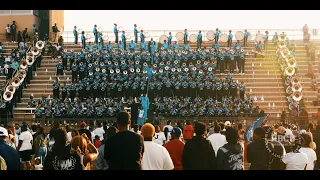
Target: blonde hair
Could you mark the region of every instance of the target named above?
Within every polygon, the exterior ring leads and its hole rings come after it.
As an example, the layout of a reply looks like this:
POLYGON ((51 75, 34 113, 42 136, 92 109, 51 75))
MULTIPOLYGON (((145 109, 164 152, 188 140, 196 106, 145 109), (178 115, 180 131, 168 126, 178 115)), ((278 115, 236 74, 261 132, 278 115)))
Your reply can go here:
POLYGON ((148 123, 144 124, 141 128, 141 134, 144 138, 146 140, 152 140, 153 137, 155 133, 155 128, 152 124, 148 123))
POLYGON ((89 153, 87 149, 87 140, 82 136, 74 136, 76 137, 72 138, 71 143, 71 150, 73 151, 77 151, 78 147, 80 148, 81 152, 81 154, 85 155, 85 154, 89 153))

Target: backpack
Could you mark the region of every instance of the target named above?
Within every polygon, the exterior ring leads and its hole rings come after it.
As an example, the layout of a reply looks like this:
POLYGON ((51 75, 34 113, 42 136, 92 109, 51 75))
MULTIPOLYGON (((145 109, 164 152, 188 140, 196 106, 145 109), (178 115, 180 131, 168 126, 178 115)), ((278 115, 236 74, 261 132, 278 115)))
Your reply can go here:
POLYGON ((6 162, 0 155, 0 170, 7 170, 7 167, 6 162))

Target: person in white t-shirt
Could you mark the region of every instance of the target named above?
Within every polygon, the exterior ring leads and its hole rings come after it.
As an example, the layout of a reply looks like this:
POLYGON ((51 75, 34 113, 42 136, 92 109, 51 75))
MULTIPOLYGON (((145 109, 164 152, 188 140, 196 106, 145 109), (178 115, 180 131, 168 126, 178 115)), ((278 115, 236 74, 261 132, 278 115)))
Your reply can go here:
POLYGON ((94 134, 99 136, 101 142, 102 140, 103 142, 105 131, 103 128, 102 123, 98 123, 98 128, 96 128, 93 132, 94 134))
POLYGON ((301 142, 298 141, 300 140, 295 140, 292 147, 292 151, 286 154, 282 157, 282 161, 285 165, 285 170, 306 170, 308 162, 308 158, 306 154, 303 152, 299 152, 299 147, 301 147, 301 142))
POLYGON ((6 41, 9 42, 10 41, 11 31, 10 26, 8 23, 6 29, 5 27, 6 33, 6 41))
POLYGON ((27 170, 30 170, 31 166, 30 159, 31 161, 31 156, 33 153, 32 148, 33 138, 32 134, 28 131, 26 123, 21 126, 21 133, 19 137, 19 143, 17 149, 19 152, 22 163, 21 161, 21 168, 22 170, 24 166, 24 162, 25 164, 26 162, 27 170))
POLYGON ((155 133, 154 142, 162 146, 165 144, 166 138, 163 132, 161 132, 160 127, 161 126, 155 126, 155 133))
POLYGON ((171 121, 169 120, 168 119, 167 123, 168 124, 163 127, 163 131, 165 135, 166 139, 166 141, 169 141, 170 139, 170 135, 172 134, 170 134, 173 128, 172 124, 171 126, 171 121))
POLYGON ((141 134, 144 138, 144 152, 142 160, 142 170, 170 170, 174 169, 174 165, 169 153, 166 148, 154 142, 153 143, 155 132, 155 128, 152 124, 148 123, 147 123, 142 126, 141 130, 141 134))
POLYGON ((140 126, 138 124, 134 124, 132 127, 132 132, 134 132, 138 134, 141 134, 141 131, 139 129, 140 126))
POLYGON ((210 141, 212 145, 216 155, 217 156, 218 151, 220 147, 221 147, 227 143, 226 138, 226 136, 221 134, 220 132, 221 128, 219 125, 215 125, 217 126, 214 126, 214 133, 210 135, 210 136, 206 139, 210 141))
POLYGON ((302 146, 299 150, 299 152, 302 152, 306 154, 308 158, 308 162, 306 170, 314 170, 314 166, 316 162, 317 158, 315 151, 309 146, 313 143, 311 136, 308 134, 301 134, 302 146))

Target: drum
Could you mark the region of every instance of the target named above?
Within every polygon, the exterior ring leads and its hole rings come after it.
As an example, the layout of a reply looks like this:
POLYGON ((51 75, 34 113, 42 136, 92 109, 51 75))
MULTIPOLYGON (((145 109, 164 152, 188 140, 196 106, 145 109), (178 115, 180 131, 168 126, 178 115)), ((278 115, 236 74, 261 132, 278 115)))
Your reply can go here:
POLYGON ((190 42, 194 43, 197 42, 197 35, 195 34, 191 34, 189 37, 190 42))
POLYGON ((247 39, 249 42, 252 38, 252 34, 250 34, 247 39))
POLYGON ((91 39, 91 35, 87 33, 85 36, 86 40, 87 40, 91 39))
POLYGON ((263 34, 257 34, 255 40, 255 41, 260 42, 258 41, 263 41, 264 37, 263 39, 263 34))
POLYGON ((177 32, 176 34, 176 38, 178 41, 182 41, 184 38, 184 34, 181 32, 177 32))
POLYGON ((228 40, 228 35, 226 34, 221 34, 220 37, 220 41, 223 42, 227 42, 228 40))
POLYGON ((236 41, 237 40, 243 40, 244 38, 244 33, 241 31, 237 31, 235 34, 236 41))
POLYGON ((162 35, 159 37, 159 41, 161 44, 165 42, 164 41, 165 39, 168 43, 168 37, 166 35, 162 35))
POLYGON ((206 33, 206 37, 209 41, 214 40, 215 36, 215 32, 213 31, 209 31, 206 33))

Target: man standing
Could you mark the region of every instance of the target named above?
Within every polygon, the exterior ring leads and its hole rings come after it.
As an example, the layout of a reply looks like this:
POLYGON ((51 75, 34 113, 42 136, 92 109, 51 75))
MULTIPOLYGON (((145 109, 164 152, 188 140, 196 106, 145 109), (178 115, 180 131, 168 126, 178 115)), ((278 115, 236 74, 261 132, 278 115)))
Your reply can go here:
POLYGON ((88 139, 92 142, 93 142, 92 135, 90 131, 89 129, 88 131, 87 127, 86 129, 87 125, 83 120, 81 123, 80 121, 80 126, 79 133, 80 135, 85 134, 87 135, 88 139))
POLYGON ((74 26, 73 35, 74 33, 74 45, 77 45, 78 43, 78 37, 77 26, 74 26))
MULTIPOLYGON (((247 46, 248 37, 249 37, 251 33, 246 30, 248 29, 243 30, 245 31, 244 36, 244 47, 248 47, 247 46)), ((249 38, 249 40, 250 40, 250 39, 249 38)))
POLYGON ((219 148, 223 146, 223 145, 227 143, 226 138, 226 136, 221 134, 220 132, 221 128, 219 125, 215 125, 214 128, 214 133, 207 138, 211 143, 215 152, 215 155, 217 155, 219 148))
POLYGON ((114 31, 115 39, 115 43, 118 43, 118 32, 117 25, 118 24, 114 23, 114 31))
POLYGON ((98 43, 98 36, 97 25, 94 25, 93 31, 94 37, 94 42, 96 46, 98 43))
POLYGON ((123 44, 124 48, 122 49, 126 50, 126 40, 125 31, 122 31, 122 33, 121 37, 123 44))
POLYGON ((24 31, 23 29, 22 35, 23 41, 25 44, 27 39, 29 40, 29 37, 28 32, 26 27, 24 31))
POLYGON ((161 126, 155 126, 155 138, 154 142, 162 146, 165 144, 166 140, 166 138, 163 132, 161 132, 160 127, 161 126))
POLYGON ((183 170, 182 163, 182 155, 184 148, 185 144, 180 140, 181 133, 182 133, 180 128, 176 127, 172 129, 171 136, 171 140, 163 146, 168 150, 168 151, 172 160, 174 165, 174 169, 172 170, 183 170))
POLYGON ((201 48, 202 41, 202 37, 201 30, 200 30, 198 35, 197 42, 197 47, 198 49, 201 48))
POLYGON ((13 21, 13 24, 11 24, 10 28, 12 40, 12 42, 15 42, 16 40, 16 30, 17 28, 16 23, 17 22, 13 21))
POLYGON ((58 30, 57 24, 56 26, 56 22, 53 27, 52 25, 52 42, 56 42, 57 34, 57 32, 61 32, 58 30))
POLYGON ((229 29, 228 42, 228 47, 231 48, 232 41, 233 37, 232 31, 230 30, 229 29))
POLYGON ((168 43, 169 47, 170 47, 172 39, 171 31, 170 33, 169 31, 168 43))
POLYGON ((9 145, 8 146, 9 136, 8 132, 5 128, 1 127, 0 128, 0 158, 1 156, 4 160, 6 164, 7 168, 7 170, 20 170, 20 157, 19 152, 9 145))
POLYGON ((188 121, 187 120, 186 125, 183 130, 183 137, 185 142, 186 142, 192 139, 192 138, 194 134, 194 128, 192 126, 190 121, 188 121))
POLYGON ((119 128, 119 132, 105 143, 105 158, 109 166, 109 170, 142 170, 142 166, 141 163, 144 151, 144 140, 142 136, 129 130, 130 122, 130 117, 129 113, 125 112, 120 112, 117 116, 117 124, 119 128))
POLYGON ((134 40, 136 44, 138 40, 138 31, 136 27, 138 26, 135 24, 134 25, 134 34, 135 40, 134 40))

